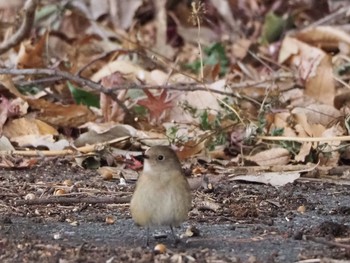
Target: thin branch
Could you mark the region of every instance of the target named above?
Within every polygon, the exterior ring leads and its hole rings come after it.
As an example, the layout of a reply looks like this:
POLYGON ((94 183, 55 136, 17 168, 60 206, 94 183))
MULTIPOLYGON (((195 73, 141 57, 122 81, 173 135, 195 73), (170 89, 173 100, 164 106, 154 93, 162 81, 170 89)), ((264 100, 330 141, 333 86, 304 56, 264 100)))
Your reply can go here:
POLYGON ((286 141, 305 142, 320 142, 339 141, 348 141, 350 140, 350 136, 343 136, 323 137, 299 137, 281 136, 257 136, 258 139, 266 140, 271 141, 286 141))
POLYGON ((80 76, 84 70, 85 70, 93 64, 98 61, 104 59, 114 53, 119 52, 119 50, 111 50, 113 51, 106 52, 100 55, 89 62, 78 70, 76 74, 78 76, 80 76))
POLYGON ((57 204, 68 205, 80 203, 95 204, 125 204, 129 203, 131 198, 129 197, 68 197, 56 196, 54 197, 44 198, 28 200, 15 200, 14 202, 14 206, 33 205, 38 205, 57 204))
POLYGON ((37 86, 46 85, 50 85, 62 80, 63 78, 59 76, 52 76, 54 77, 49 77, 45 78, 28 80, 20 80, 15 82, 15 85, 18 86, 37 86))
MULTIPOLYGON (((230 96, 236 96, 235 92, 227 92, 219 90, 207 88, 205 85, 196 83, 178 83, 170 85, 129 85, 113 87, 108 89, 101 85, 97 83, 86 78, 74 75, 68 72, 58 70, 41 68, 29 69, 13 69, 0 68, 0 74, 19 75, 45 75, 54 76, 56 79, 50 78, 46 78, 47 82, 51 82, 54 80, 60 80, 57 78, 61 78, 73 81, 83 86, 87 86, 93 89, 106 94, 110 96, 118 102, 119 101, 121 103, 114 92, 116 91, 128 89, 169 89, 183 91, 195 91, 199 90, 204 91, 230 96)), ((252 81, 241 83, 236 84, 232 84, 229 86, 231 89, 235 89, 244 88, 250 86, 256 86, 260 85, 269 81, 270 80, 263 80, 265 81, 251 82, 252 81)), ((23 83, 19 83, 19 85, 28 85, 29 83, 25 82, 23 83)), ((128 110, 123 104, 123 111, 124 107, 128 110)), ((247 99, 243 96, 241 97, 247 99)))
POLYGON ((193 83, 175 83, 177 84, 159 85, 139 85, 135 84, 131 85, 127 85, 123 86, 123 85, 116 87, 112 87, 111 90, 135 89, 164 89, 182 91, 192 92, 195 91, 204 91, 230 96, 234 96, 234 93, 230 92, 226 92, 224 91, 207 88, 203 84, 193 83))
POLYGON ((340 243, 332 241, 327 241, 329 240, 319 238, 312 236, 307 235, 306 237, 305 235, 305 239, 308 240, 318 243, 334 247, 344 248, 348 250, 350 250, 350 245, 340 243))
POLYGON ((0 68, 0 74, 19 75, 41 75, 58 76, 63 78, 77 83, 82 86, 87 86, 94 90, 104 93, 110 96, 123 110, 128 117, 132 116, 129 110, 123 103, 123 102, 118 99, 117 95, 111 90, 106 88, 100 84, 85 78, 74 75, 68 72, 58 70, 41 68, 31 69, 12 69, 0 68))
POLYGON ((44 157, 60 156, 64 156, 79 155, 82 153, 86 154, 88 153, 95 152, 97 148, 98 149, 101 149, 106 146, 112 144, 122 142, 126 140, 130 139, 130 136, 126 136, 118 138, 106 142, 98 143, 91 145, 83 146, 75 149, 55 150, 27 150, 29 151, 21 150, 0 151, 0 155, 16 155, 30 157, 35 157, 40 156, 38 157, 46 156, 44 157))
POLYGON ((330 24, 335 20, 340 18, 338 17, 345 17, 347 12, 349 11, 349 7, 350 6, 346 5, 345 6, 326 16, 312 23, 304 28, 304 30, 319 26, 326 24, 330 24))
MULTIPOLYGON (((261 105, 259 102, 247 96, 238 94, 237 92, 233 92, 211 89, 204 84, 194 82, 192 83, 179 83, 168 85, 122 85, 108 89, 100 84, 80 76, 74 75, 68 72, 58 70, 41 68, 29 69, 12 69, 0 68, 0 74, 19 75, 45 75, 52 76, 58 79, 59 78, 66 79, 77 83, 82 86, 87 86, 94 90, 104 93, 108 95, 117 102, 120 107, 124 110, 127 115, 132 116, 128 109, 117 97, 116 91, 128 89, 168 89, 182 91, 202 91, 229 96, 236 97, 261 105)), ((277 75, 270 79, 258 81, 250 81, 226 85, 230 90, 241 89, 248 87, 256 87, 281 78, 291 77, 292 76, 277 75)), ((50 82, 57 79, 47 78, 46 81, 50 82)), ((19 83, 19 85, 27 84, 29 83, 19 83)))
POLYGON ((31 30, 33 26, 35 18, 35 12, 37 4, 37 0, 27 0, 25 4, 24 5, 24 17, 21 25, 17 31, 8 39, 2 43, 0 45, 0 54, 4 53, 19 43, 24 39, 29 36, 31 30))

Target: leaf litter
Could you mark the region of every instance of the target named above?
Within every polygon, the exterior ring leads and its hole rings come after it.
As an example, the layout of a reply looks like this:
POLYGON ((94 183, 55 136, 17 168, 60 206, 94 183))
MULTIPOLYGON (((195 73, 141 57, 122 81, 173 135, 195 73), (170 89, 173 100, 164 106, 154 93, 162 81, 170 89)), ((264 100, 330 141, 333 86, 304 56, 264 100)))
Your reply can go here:
POLYGON ((336 239, 348 237, 346 217, 349 180, 346 176, 348 161, 348 75, 349 33, 344 22, 346 8, 335 9, 334 1, 323 1, 318 5, 296 1, 277 1, 273 3, 196 1, 189 5, 186 1, 89 1, 59 2, 44 1, 38 6, 36 0, 0 4, 0 15, 4 24, 0 31, 1 48, 0 83, 1 176, 0 195, 2 223, 0 230, 7 234, 0 241, 0 247, 7 248, 0 258, 6 261, 16 256, 19 260, 46 260, 46 252, 65 261, 58 251, 66 248, 67 260, 73 258, 79 241, 97 237, 98 241, 81 248, 78 260, 114 261, 141 260, 189 262, 218 260, 236 262, 248 260, 252 262, 289 262, 323 258, 349 260, 348 241, 336 239), (175 249, 161 246, 159 255, 141 248, 139 230, 132 225, 126 204, 142 164, 138 158, 147 147, 159 144, 172 145, 183 162, 195 198, 188 223, 199 227, 199 236, 188 238, 186 246, 175 249), (32 240, 16 238, 18 233, 34 234, 24 227, 26 220, 37 220, 38 227, 53 222, 58 243, 45 244, 45 231, 38 231, 32 240), (103 233, 103 227, 117 226, 114 235, 122 237, 123 243, 108 235, 104 236, 87 228, 81 237, 68 227, 83 228, 90 222, 103 233), (268 245, 269 240, 283 240, 286 253, 268 245), (245 242, 261 243, 265 249, 251 252, 245 242), (101 240, 117 243, 115 250, 108 250, 101 240), (332 219, 341 231, 321 232, 328 227, 335 228, 332 219), (13 20, 18 11, 25 16, 20 22, 13 20), (231 245, 241 247, 240 252, 233 252, 227 248, 231 245), (213 241, 223 240, 225 245, 213 246, 213 241), (70 179, 74 184, 67 186, 63 182, 70 179), (309 242, 300 244, 300 235, 309 242), (35 20, 29 20, 34 8, 35 20), (123 246, 129 248, 117 256, 123 246), (343 169, 338 173, 332 173, 338 167, 343 169), (131 229, 131 235, 125 234, 125 229, 131 229), (104 214, 100 217, 98 211, 101 207, 104 214), (29 253, 30 245, 36 249, 29 253))

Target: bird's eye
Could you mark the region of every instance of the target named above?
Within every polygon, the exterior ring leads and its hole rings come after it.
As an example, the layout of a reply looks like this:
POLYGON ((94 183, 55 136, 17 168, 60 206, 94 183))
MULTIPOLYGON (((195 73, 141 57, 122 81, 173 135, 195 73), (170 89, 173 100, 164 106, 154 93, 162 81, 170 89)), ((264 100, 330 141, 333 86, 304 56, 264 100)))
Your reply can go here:
POLYGON ((158 154, 157 159, 161 161, 164 160, 164 156, 163 155, 159 155, 158 154))

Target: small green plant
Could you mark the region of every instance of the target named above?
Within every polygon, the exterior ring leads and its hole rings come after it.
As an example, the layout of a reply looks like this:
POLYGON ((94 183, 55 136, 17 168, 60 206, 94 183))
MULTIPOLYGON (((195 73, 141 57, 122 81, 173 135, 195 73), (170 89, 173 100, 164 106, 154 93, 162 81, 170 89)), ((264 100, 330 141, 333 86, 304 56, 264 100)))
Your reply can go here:
POLYGON ((67 81, 68 87, 74 99, 77 104, 82 104, 99 108, 100 107, 99 100, 99 96, 95 94, 91 93, 81 89, 76 88, 72 83, 68 81, 68 83, 67 81))
POLYGON ((272 129, 271 135, 274 136, 282 136, 284 132, 284 128, 277 128, 273 130, 272 129))
POLYGON ((148 112, 147 108, 143 106, 139 105, 138 106, 137 104, 133 106, 132 109, 132 110, 135 114, 135 116, 139 117, 143 117, 147 116, 148 112))
POLYGON ((34 95, 38 93, 44 89, 41 88, 36 86, 26 85, 24 86, 19 86, 17 87, 20 92, 21 93, 25 95, 34 95))
POLYGON ((188 136, 183 135, 179 135, 179 131, 180 131, 179 125, 175 125, 173 126, 172 126, 166 130, 166 136, 167 136, 170 143, 175 145, 179 144, 183 144, 187 142, 189 140, 188 136))
MULTIPOLYGON (((204 49, 205 57, 204 55, 203 61, 203 65, 214 65, 219 64, 220 66, 220 71, 219 75, 222 76, 226 74, 228 72, 229 68, 229 59, 227 58, 224 46, 220 43, 214 43, 214 44, 204 49)), ((198 59, 192 63, 185 65, 186 67, 190 69, 196 73, 199 73, 201 69, 201 61, 198 59)))
POLYGON ((286 149, 292 154, 294 155, 294 156, 298 154, 301 148, 301 143, 294 141, 278 141, 277 144, 286 149))
MULTIPOLYGON (((193 118, 198 119, 200 129, 204 131, 209 131, 210 133, 209 139, 207 142, 207 146, 210 151, 216 147, 214 146, 223 145, 227 142, 228 138, 228 127, 224 123, 228 120, 233 121, 237 121, 236 115, 223 104, 220 104, 221 110, 211 114, 212 110, 210 109, 204 109, 200 110, 193 107, 186 101, 180 105, 184 110, 190 114, 193 118)), ((229 103, 229 98, 224 98, 225 102, 229 103)))
POLYGON ((178 130, 179 132, 178 126, 175 125, 171 127, 166 130, 166 135, 168 138, 171 144, 174 144, 177 140, 178 139, 177 136, 178 130))
POLYGON ((287 17, 283 16, 280 16, 272 12, 270 12, 266 14, 260 38, 260 42, 263 44, 268 44, 276 41, 280 39, 284 32, 290 28, 292 28, 294 23, 292 17, 293 16, 288 15, 287 17))

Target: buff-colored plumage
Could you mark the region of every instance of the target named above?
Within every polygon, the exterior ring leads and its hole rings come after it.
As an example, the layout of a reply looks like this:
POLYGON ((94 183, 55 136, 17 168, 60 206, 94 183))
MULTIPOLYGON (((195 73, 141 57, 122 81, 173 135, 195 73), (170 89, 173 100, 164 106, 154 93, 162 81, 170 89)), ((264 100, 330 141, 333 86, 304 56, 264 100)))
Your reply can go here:
POLYGON ((191 196, 189 184, 183 173, 180 162, 177 157, 175 152, 170 148, 166 146, 153 146, 145 154, 145 158, 143 171, 139 178, 130 204, 131 214, 136 224, 144 227, 157 226, 167 226, 174 227, 178 226, 187 219, 189 211, 191 207, 191 196))

